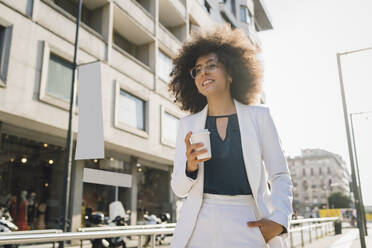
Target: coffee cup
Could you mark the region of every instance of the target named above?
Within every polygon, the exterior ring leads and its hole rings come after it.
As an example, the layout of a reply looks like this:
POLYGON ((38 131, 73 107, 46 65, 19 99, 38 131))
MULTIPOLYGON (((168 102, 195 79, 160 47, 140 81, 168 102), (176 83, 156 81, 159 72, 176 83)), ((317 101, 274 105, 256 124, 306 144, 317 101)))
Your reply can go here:
POLYGON ((203 143, 204 145, 204 146, 196 150, 198 151, 203 149, 207 149, 207 152, 199 155, 197 157, 198 161, 199 160, 207 158, 211 158, 211 153, 210 136, 210 132, 207 130, 209 129, 203 129, 199 131, 192 134, 191 137, 191 142, 192 144, 199 143, 203 143))

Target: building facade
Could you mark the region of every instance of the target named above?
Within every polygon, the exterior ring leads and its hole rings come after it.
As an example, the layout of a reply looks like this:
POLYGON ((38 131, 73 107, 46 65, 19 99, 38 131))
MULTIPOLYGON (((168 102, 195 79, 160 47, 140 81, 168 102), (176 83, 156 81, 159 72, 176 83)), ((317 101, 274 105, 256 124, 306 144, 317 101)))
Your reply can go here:
MULTIPOLYGON (((231 1, 161 0, 83 0, 82 16, 77 63, 82 64, 99 61, 101 65, 105 159, 74 161, 72 166, 71 199, 71 229, 75 230, 84 224, 84 212, 89 210, 107 213, 109 203, 116 200, 122 201, 125 209, 130 211, 132 224, 140 223, 146 211, 156 214, 169 212, 176 221, 177 199, 171 191, 170 182, 178 119, 188 114, 179 110, 167 90, 172 59, 193 30, 216 23, 230 22, 233 26, 243 28, 253 43, 260 44, 255 32, 271 28, 271 23, 261 0, 231 1)), ((0 199, 0 203, 8 206, 16 223, 24 229, 58 228, 62 209, 65 166, 65 149, 68 119, 68 113, 72 76, 77 0, 0 0, 0 199)), ((73 131, 76 139, 78 116, 77 110, 73 122, 73 131)))
POLYGON ((351 180, 350 174, 346 167, 346 163, 339 155, 320 149, 303 149, 301 156, 293 157, 294 158, 288 157, 287 160, 293 182, 294 209, 303 214, 305 207, 312 208, 316 206, 319 207, 325 204, 330 208, 333 206, 328 206, 328 197, 333 192, 341 192, 350 197, 350 188, 349 183, 351 180))

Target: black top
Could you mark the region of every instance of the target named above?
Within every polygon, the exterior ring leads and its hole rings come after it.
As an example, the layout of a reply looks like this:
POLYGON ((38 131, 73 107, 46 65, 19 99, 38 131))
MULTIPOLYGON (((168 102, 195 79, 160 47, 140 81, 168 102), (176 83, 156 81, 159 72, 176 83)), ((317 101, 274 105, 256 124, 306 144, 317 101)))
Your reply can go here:
MULTIPOLYGON (((204 162, 204 193, 227 195, 250 195, 252 193, 247 176, 244 163, 241 142, 241 138, 237 115, 236 113, 231 115, 223 116, 208 116, 206 122, 205 128, 210 131, 211 151, 213 157, 209 160, 204 162), (222 140, 218 133, 216 123, 216 119, 221 117, 228 117, 228 124, 226 130, 226 135, 224 140, 222 140)), ((197 174, 197 170, 193 172, 185 172, 191 178, 196 179, 197 174)))

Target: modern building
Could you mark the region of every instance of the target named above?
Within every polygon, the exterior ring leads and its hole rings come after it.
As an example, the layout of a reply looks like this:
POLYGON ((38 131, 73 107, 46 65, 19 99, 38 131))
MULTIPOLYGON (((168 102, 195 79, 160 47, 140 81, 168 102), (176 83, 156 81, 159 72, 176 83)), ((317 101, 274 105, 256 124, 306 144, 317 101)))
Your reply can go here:
POLYGON ((341 192, 350 197, 350 188, 349 184, 351 180, 350 174, 346 167, 346 163, 341 156, 321 149, 303 149, 301 156, 292 157, 288 157, 287 160, 293 182, 294 208, 300 213, 306 207, 312 208, 316 206, 319 207, 325 203, 328 207, 328 197, 333 192, 341 192))
MULTIPOLYGON (((71 195, 72 231, 84 224, 82 216, 88 209, 108 212, 108 204, 115 200, 121 201, 126 209, 131 211, 131 224, 140 223, 145 211, 156 214, 169 212, 175 222, 177 200, 170 188, 170 180, 178 120, 185 115, 174 103, 167 90, 172 59, 193 30, 216 23, 230 22, 234 27, 242 27, 254 43, 260 45, 255 32, 272 28, 262 0, 229 1, 167 0, 83 0, 82 21, 79 37, 78 65, 97 61, 101 63, 105 159, 74 161, 72 168, 71 195)), ((54 228, 59 227, 63 198, 68 111, 72 76, 77 0, 0 0, 0 204, 8 204, 13 217, 20 226, 31 229, 54 228)), ((72 130, 76 139, 78 114, 76 110, 72 130)))

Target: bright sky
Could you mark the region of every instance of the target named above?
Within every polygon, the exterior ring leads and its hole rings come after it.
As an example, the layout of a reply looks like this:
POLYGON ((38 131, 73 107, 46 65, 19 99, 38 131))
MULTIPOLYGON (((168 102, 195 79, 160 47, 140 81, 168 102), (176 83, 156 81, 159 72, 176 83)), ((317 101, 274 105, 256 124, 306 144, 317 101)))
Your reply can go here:
MULTIPOLYGON (((341 155, 350 167, 339 81, 337 66, 336 53, 363 48, 372 47, 372 0, 265 0, 266 5, 275 29, 258 33, 262 43, 263 57, 265 68, 265 76, 264 87, 267 103, 271 110, 276 123, 287 155, 299 155, 302 148, 318 148, 327 150, 341 155)), ((372 111, 372 50, 351 55, 342 56, 342 66, 347 97, 349 112, 363 112, 372 111)), ((372 114, 354 115, 354 125, 363 198, 366 205, 372 205, 372 180, 368 177, 372 176, 372 114)))

